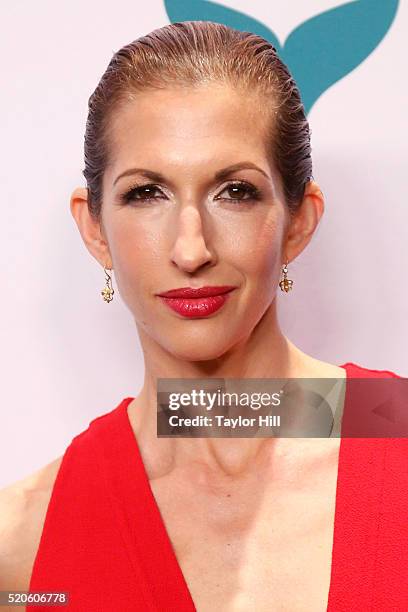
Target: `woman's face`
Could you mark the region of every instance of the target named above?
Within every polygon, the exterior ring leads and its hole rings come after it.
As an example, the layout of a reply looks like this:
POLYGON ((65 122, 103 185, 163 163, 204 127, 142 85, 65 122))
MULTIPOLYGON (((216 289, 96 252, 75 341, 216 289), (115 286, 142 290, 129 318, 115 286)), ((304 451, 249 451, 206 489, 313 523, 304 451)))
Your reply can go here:
POLYGON ((111 135, 111 162, 103 177, 102 227, 108 246, 115 280, 121 296, 132 313, 140 331, 146 334, 171 353, 186 360, 205 360, 217 358, 238 342, 247 339, 275 297, 285 253, 283 241, 288 215, 277 174, 268 161, 265 138, 266 126, 261 110, 261 104, 255 97, 243 96, 226 86, 212 85, 187 90, 165 90, 143 93, 116 114, 111 135), (192 318, 174 310, 157 294, 177 287, 234 286, 221 308, 209 314, 198 309, 192 318), (238 164, 243 166, 227 173, 226 169, 238 164))

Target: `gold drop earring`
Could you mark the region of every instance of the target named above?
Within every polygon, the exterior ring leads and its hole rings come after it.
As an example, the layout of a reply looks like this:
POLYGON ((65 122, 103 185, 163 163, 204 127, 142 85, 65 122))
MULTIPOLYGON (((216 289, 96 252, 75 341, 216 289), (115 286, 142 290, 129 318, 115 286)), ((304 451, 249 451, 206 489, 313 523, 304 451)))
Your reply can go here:
MULTIPOLYGON (((101 292, 102 297, 103 295, 103 300, 108 303, 113 299, 114 290, 112 287, 112 282, 111 277, 108 272, 106 268, 104 266, 104 269, 106 277, 106 285, 102 291, 101 292)), ((109 270, 112 271, 112 269, 109 270)))
POLYGON ((287 293, 288 292, 292 289, 293 285, 293 280, 287 278, 287 274, 288 270, 287 268, 288 262, 285 262, 287 263, 283 265, 282 270, 283 277, 279 283, 281 290, 287 293))

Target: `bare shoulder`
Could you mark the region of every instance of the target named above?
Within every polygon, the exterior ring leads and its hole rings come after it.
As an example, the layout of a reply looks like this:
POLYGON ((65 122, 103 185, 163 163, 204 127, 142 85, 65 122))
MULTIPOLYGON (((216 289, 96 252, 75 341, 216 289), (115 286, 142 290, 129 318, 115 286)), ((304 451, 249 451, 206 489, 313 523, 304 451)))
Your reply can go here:
POLYGON ((0 490, 0 590, 28 590, 33 565, 40 539, 47 509, 53 487, 63 455, 26 477, 0 490))
POLYGON ((342 367, 331 363, 320 360, 304 352, 295 345, 286 337, 286 341, 291 357, 292 370, 296 373, 295 376, 309 378, 334 378, 345 379, 347 376, 346 370, 342 367))
POLYGON ((320 378, 336 378, 345 379, 347 375, 345 369, 339 366, 326 362, 314 359, 314 367, 311 375, 320 378))

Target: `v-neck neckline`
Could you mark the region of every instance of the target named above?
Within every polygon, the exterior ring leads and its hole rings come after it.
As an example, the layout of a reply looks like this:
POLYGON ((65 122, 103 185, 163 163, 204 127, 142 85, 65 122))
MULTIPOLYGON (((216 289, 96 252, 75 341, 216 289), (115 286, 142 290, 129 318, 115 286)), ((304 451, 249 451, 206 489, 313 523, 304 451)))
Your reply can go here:
MULTIPOLYGON (((131 425, 127 409, 134 397, 127 397, 114 409, 119 419, 117 423, 122 433, 126 432, 122 445, 112 455, 109 469, 115 478, 113 494, 122 506, 127 529, 132 539, 129 554, 134 556, 133 561, 140 564, 141 558, 152 600, 159 609, 168 609, 172 605, 180 612, 197 612, 192 596, 177 558, 148 477, 140 451, 138 442, 131 425)), ((374 535, 372 526, 379 511, 378 500, 380 488, 372 479, 376 474, 382 475, 380 464, 383 455, 378 452, 378 440, 340 438, 335 499, 334 526, 333 530, 330 579, 326 612, 335 612, 342 604, 347 610, 358 592, 360 610, 365 602, 369 603, 371 581, 367 579, 362 586, 360 574, 356 565, 356 559, 360 559, 367 578, 373 561, 369 558, 370 543, 374 535), (370 488, 359 487, 361 480, 357 475, 361 466, 368 473, 370 488)), ((347 381, 353 377, 354 364, 349 362, 340 366, 346 370, 346 384, 343 415, 350 403, 350 390, 347 381)))

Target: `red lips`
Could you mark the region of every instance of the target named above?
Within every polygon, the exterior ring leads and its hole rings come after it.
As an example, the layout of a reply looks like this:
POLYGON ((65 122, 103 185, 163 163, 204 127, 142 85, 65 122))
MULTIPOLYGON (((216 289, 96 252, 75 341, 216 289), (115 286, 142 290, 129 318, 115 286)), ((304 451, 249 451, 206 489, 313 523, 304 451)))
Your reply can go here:
POLYGON ((199 288, 184 287, 157 294, 169 308, 186 318, 197 318, 206 317, 218 311, 226 302, 229 298, 231 292, 237 287, 231 286, 206 286, 199 288))
POLYGON ((171 290, 157 294, 162 297, 177 298, 192 298, 209 297, 224 294, 236 288, 233 286, 203 286, 205 287, 197 288, 185 287, 171 290))

